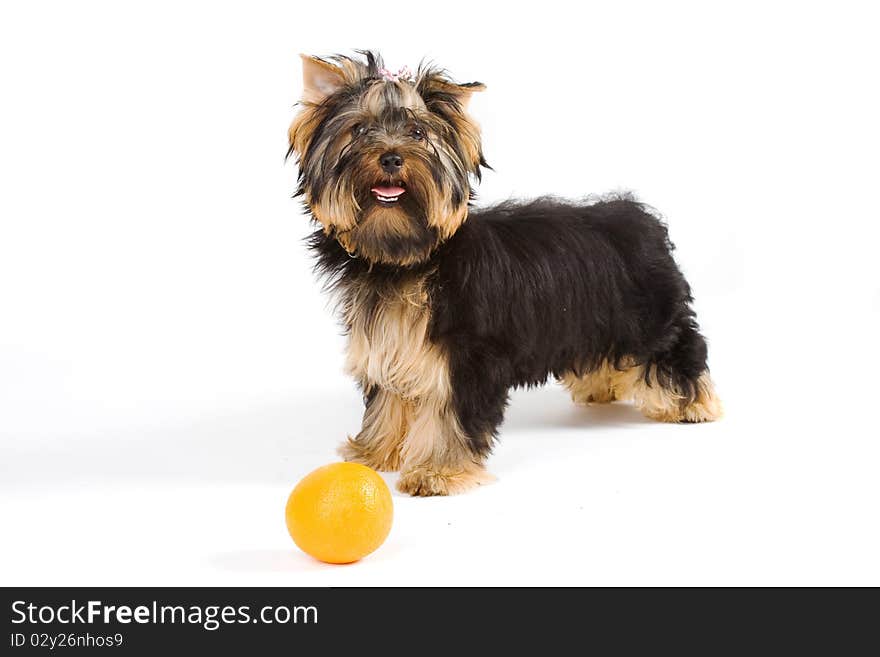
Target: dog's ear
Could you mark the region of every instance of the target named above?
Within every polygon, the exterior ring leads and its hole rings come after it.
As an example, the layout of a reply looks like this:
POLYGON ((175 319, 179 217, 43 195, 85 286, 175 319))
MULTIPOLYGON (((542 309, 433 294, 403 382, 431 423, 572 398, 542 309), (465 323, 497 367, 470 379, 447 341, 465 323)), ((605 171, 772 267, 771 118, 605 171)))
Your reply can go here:
POLYGON ((466 110, 474 92, 480 92, 486 90, 486 85, 479 82, 474 82, 459 84, 434 76, 430 76, 424 80, 421 90, 423 93, 433 94, 441 96, 445 95, 456 100, 461 109, 466 110))
POLYGON ((479 125, 467 114, 467 107, 473 93, 485 90, 486 86, 478 82, 458 84, 448 79, 442 71, 429 69, 420 76, 416 86, 428 110, 445 120, 451 127, 468 155, 469 163, 469 171, 479 179, 481 166, 487 166, 482 152, 479 125))
POLYGON ((303 66, 303 89, 302 100, 307 103, 319 104, 328 96, 337 91, 345 85, 345 78, 342 70, 338 67, 317 57, 301 54, 303 66))
POLYGON ((447 86, 450 93, 457 97, 462 108, 467 109, 474 92, 481 92, 486 90, 486 85, 479 82, 469 82, 471 83, 457 84, 448 84, 447 86))

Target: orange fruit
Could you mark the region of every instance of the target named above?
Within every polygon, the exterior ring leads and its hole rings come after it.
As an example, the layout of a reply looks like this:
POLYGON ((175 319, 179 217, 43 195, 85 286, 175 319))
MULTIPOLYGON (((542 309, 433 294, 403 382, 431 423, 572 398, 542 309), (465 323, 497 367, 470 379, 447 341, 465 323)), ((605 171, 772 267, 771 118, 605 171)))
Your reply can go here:
POLYGON ((289 496, 286 507, 286 520, 288 531, 298 547, 308 554, 321 561, 338 564, 354 562, 373 552, 384 542, 390 532, 393 516, 393 504, 391 494, 383 479, 372 468, 356 463, 340 462, 318 468, 303 478, 289 496))

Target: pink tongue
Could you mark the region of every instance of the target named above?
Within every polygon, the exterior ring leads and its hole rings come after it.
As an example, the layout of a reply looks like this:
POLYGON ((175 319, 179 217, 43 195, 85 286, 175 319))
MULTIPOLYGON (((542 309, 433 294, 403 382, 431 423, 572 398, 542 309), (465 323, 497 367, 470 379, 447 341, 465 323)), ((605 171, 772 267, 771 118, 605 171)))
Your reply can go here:
POLYGON ((401 195, 405 192, 404 188, 396 186, 378 186, 371 188, 371 192, 378 195, 386 197, 396 197, 401 195))

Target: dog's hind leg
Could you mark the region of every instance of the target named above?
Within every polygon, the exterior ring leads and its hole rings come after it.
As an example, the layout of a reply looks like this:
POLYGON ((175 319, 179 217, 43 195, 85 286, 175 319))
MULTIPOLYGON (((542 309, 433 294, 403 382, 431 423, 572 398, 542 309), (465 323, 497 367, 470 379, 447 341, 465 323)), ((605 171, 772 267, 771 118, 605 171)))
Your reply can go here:
POLYGON ((718 420, 722 414, 722 407, 706 365, 706 347, 705 340, 691 320, 687 320, 673 330, 669 343, 673 346, 653 355, 643 364, 630 368, 616 377, 615 389, 633 399, 635 403, 647 417, 664 422, 698 423, 718 420))
POLYGON ((568 388, 574 402, 581 405, 596 404, 605 404, 619 399, 613 384, 614 375, 617 371, 606 363, 602 363, 597 369, 581 375, 569 372, 560 378, 560 382, 568 388))
POLYGON ((606 362, 595 369, 582 375, 569 372, 559 379, 569 390, 575 402, 581 404, 606 403, 617 400, 630 400, 648 417, 659 421, 691 423, 714 421, 721 417, 722 407, 705 363, 705 340, 688 320, 683 326, 673 330, 670 342, 674 347, 662 351, 641 364, 631 357, 622 358, 618 368, 606 362))
POLYGON ((715 391, 714 384, 707 369, 693 380, 684 381, 665 374, 654 365, 632 367, 619 376, 620 388, 626 399, 632 399, 645 416, 658 421, 676 423, 695 423, 715 421, 722 416, 722 405, 715 391))

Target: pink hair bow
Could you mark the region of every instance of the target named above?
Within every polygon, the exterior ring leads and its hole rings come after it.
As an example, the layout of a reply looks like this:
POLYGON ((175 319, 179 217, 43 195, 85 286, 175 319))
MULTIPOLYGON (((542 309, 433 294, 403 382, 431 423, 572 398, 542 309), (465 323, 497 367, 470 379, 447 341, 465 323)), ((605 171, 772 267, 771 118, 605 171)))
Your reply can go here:
POLYGON ((410 81, 412 78, 412 73, 408 66, 403 66, 395 73, 383 67, 379 69, 379 73, 384 81, 410 81))

